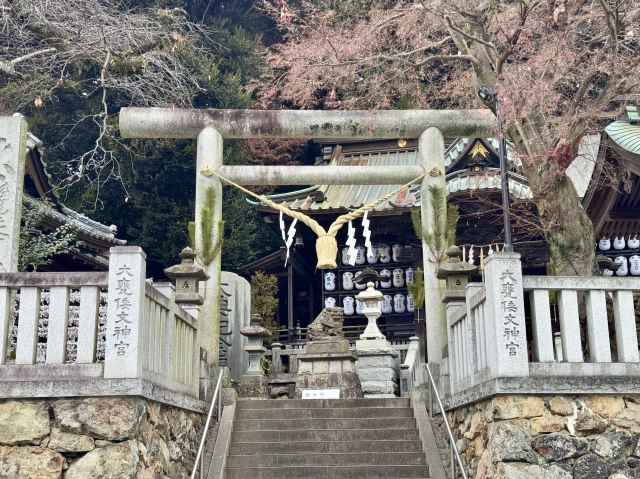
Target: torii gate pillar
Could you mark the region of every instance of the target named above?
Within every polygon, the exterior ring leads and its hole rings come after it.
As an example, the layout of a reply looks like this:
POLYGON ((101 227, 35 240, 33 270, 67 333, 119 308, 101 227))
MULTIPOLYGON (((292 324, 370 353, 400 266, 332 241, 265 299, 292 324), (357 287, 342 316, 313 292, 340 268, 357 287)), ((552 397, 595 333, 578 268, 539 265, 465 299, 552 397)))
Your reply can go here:
POLYGON ((219 356, 220 316, 219 308, 220 302, 221 260, 223 234, 222 201, 222 185, 217 176, 207 176, 202 172, 219 170, 223 163, 223 138, 219 131, 212 127, 206 127, 199 134, 197 138, 195 220, 195 247, 206 273, 209 277, 204 288, 204 304, 199 313, 198 334, 200 347, 207 351, 209 364, 217 364, 219 356))
POLYGON ((426 341, 428 361, 437 363, 441 362, 443 355, 443 349, 447 342, 446 320, 442 301, 442 281, 437 278, 438 260, 434 256, 431 248, 426 242, 425 237, 429 236, 433 237, 436 231, 445 234, 447 221, 447 213, 446 188, 444 154, 444 138, 442 133, 439 129, 432 127, 425 130, 418 138, 418 153, 425 172, 421 187, 421 211, 423 262, 426 332, 426 341), (431 204, 432 196, 430 191, 433 187, 443 191, 444 204, 440 206, 440 216, 434 214, 436 206, 431 204), (440 228, 435 228, 436 220, 441 222, 440 228))

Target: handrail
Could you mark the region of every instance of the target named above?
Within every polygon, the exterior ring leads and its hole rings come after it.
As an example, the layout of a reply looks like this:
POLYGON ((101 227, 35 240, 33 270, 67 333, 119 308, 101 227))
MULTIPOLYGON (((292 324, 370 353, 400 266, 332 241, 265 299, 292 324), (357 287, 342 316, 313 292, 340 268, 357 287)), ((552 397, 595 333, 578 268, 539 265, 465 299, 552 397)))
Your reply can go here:
POLYGON ((433 400, 434 394, 443 418, 444 424, 447 432, 450 445, 451 457, 451 474, 452 479, 456 479, 456 461, 458 465, 463 478, 464 479, 468 479, 461 457, 456 445, 456 442, 449 424, 447 418, 445 410, 432 374, 428 364, 424 364, 429 380, 429 413, 430 417, 434 417, 433 410, 433 400))
POLYGON ((210 424, 212 418, 216 403, 218 412, 217 417, 218 421, 220 421, 222 410, 222 396, 221 392, 222 388, 222 382, 224 370, 221 369, 219 374, 214 392, 212 397, 210 406, 197 453, 194 463, 193 470, 189 479, 195 479, 197 471, 200 468, 200 479, 203 479, 204 467, 204 459, 203 452, 207 437, 210 424), (197 466, 200 461, 200 467, 197 466))

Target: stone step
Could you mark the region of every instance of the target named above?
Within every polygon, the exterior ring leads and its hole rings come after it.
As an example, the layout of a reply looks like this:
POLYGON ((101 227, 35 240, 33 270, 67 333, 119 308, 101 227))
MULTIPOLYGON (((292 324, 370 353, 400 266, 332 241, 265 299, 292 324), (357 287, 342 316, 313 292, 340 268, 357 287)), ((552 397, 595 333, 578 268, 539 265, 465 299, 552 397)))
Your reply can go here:
POLYGON ((391 428, 402 429, 416 429, 415 418, 376 418, 372 420, 371 418, 329 418, 327 419, 245 419, 237 421, 234 427, 234 431, 253 431, 294 430, 304 429, 311 430, 334 429, 387 429, 391 428))
POLYGON ((409 408, 375 407, 349 407, 347 408, 317 408, 297 409, 293 408, 271 409, 243 409, 238 415, 238 419, 242 420, 253 419, 304 419, 353 418, 388 418, 395 417, 402 418, 413 417, 413 411, 409 408))
POLYGON ((293 399, 281 400, 270 400, 252 399, 238 400, 237 405, 238 411, 254 409, 299 409, 322 408, 367 408, 371 407, 400 408, 410 408, 409 399, 405 398, 379 399, 369 398, 371 399, 339 399, 311 400, 297 400, 293 399))
POLYGON ((313 466, 291 467, 266 467, 244 468, 227 468, 225 478, 230 479, 380 479, 403 478, 423 479, 429 477, 427 466, 403 465, 390 465, 386 466, 313 466))
POLYGON ((350 440, 348 441, 306 441, 284 442, 232 442, 230 448, 230 455, 275 454, 288 454, 294 452, 300 454, 345 453, 366 452, 384 453, 389 452, 422 452, 422 444, 417 440, 350 440))
POLYGON ((244 468, 249 467, 313 466, 346 466, 369 465, 392 465, 396 464, 409 465, 425 465, 425 455, 421 452, 369 452, 365 453, 336 453, 320 454, 316 453, 306 454, 271 454, 249 455, 230 455, 227 463, 228 467, 244 468))
POLYGON ((233 431, 232 443, 241 442, 282 442, 305 441, 347 441, 370 440, 418 440, 418 433, 416 429, 329 429, 324 429, 306 430, 297 429, 293 430, 276 430, 254 431, 233 431))

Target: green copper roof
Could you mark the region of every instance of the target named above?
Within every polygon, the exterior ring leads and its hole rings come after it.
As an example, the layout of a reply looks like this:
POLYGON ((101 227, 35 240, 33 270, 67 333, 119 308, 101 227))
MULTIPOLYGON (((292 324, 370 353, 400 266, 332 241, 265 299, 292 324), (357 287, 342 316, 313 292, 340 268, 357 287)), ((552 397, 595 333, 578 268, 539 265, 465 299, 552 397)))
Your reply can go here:
MULTIPOLYGON (((304 189, 280 194, 270 195, 269 198, 294 210, 325 212, 330 212, 355 209, 372 202, 398 189, 400 185, 316 185, 304 189)), ((482 174, 471 174, 461 170, 449 171, 473 144, 476 139, 460 138, 451 143, 445 153, 445 165, 447 169, 447 194, 455 194, 467 191, 492 190, 500 190, 501 186, 499 171, 495 166, 484 169, 482 174)), ((416 150, 399 150, 397 151, 369 152, 358 152, 341 155, 331 161, 332 165, 360 166, 364 165, 377 166, 395 166, 399 168, 409 165, 417 165, 419 161, 416 150)), ((375 209, 376 213, 414 207, 420 204, 420 187, 414 185, 409 192, 399 193, 375 209)), ((520 199, 529 199, 533 196, 523 176, 510 173, 509 189, 512 195, 520 199)), ((508 145, 508 158, 511 164, 519 165, 519 161, 516 157, 512 148, 508 145)), ((498 148, 498 142, 493 139, 485 139, 485 144, 494 149, 498 148)), ((252 205, 257 202, 248 200, 252 205)))
POLYGON ((634 155, 640 156, 640 123, 636 123, 636 124, 624 121, 616 121, 607 126, 605 130, 610 139, 620 148, 634 155))

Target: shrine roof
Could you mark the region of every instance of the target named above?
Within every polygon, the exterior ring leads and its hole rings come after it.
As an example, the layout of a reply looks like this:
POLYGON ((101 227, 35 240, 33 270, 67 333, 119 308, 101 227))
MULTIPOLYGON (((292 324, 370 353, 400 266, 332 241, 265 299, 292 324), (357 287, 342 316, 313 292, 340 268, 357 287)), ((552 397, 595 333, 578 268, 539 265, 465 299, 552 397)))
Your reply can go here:
MULTIPOLYGON (((459 138, 449 143, 445 151, 445 159, 447 187, 449 196, 472 191, 499 191, 501 187, 498 154, 498 140, 492 139, 459 138)), ((378 199, 398 189, 400 185, 317 185, 287 193, 269 195, 270 199, 296 210, 326 213, 355 209, 378 199)), ((418 164, 417 149, 409 147, 377 151, 354 151, 344 152, 334 148, 329 164, 333 165, 362 166, 395 166, 400 167, 418 164)), ((374 210, 379 213, 403 210, 418 207, 420 203, 420 185, 413 185, 408 192, 401 192, 374 210)), ((509 183, 510 191, 513 196, 520 199, 531 199, 531 194, 525 178, 514 171, 519 165, 519 161, 509 145, 508 156, 511 169, 509 183)))
POLYGON ((611 123, 604 129, 599 161, 593 175, 584 203, 593 222, 596 235, 613 237, 618 236, 634 235, 640 233, 640 220, 638 213, 640 206, 640 106, 627 106, 624 113, 618 120, 611 123), (611 184, 610 168, 619 168, 633 174, 623 176, 618 185, 611 184))
POLYGON ((124 245, 127 241, 117 238, 117 228, 100 223, 64 205, 52 185, 51 175, 48 173, 45 155, 45 150, 41 141, 29 132, 27 139, 27 155, 25 167, 25 188, 23 196, 24 204, 34 207, 38 207, 43 217, 43 221, 46 226, 54 228, 64 224, 72 226, 77 233, 80 246, 71 254, 85 263, 102 267, 108 265, 107 252, 111 246, 124 245))
POLYGON ((626 119, 616 121, 608 125, 605 129, 607 135, 614 150, 621 155, 627 167, 636 174, 640 176, 640 107, 630 106, 626 110, 626 119))

